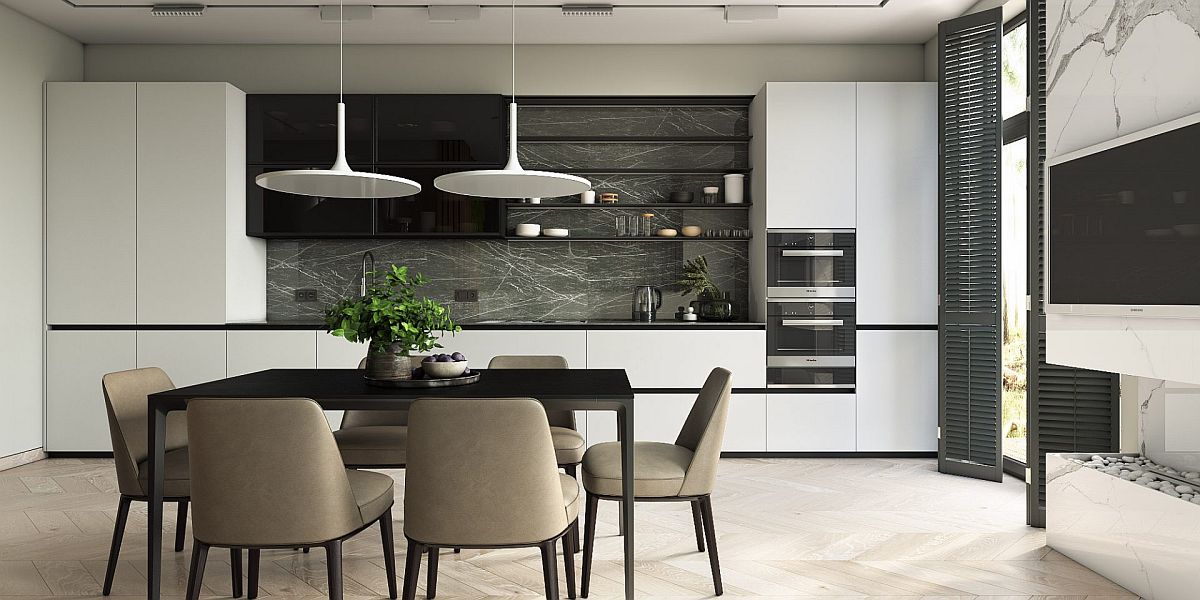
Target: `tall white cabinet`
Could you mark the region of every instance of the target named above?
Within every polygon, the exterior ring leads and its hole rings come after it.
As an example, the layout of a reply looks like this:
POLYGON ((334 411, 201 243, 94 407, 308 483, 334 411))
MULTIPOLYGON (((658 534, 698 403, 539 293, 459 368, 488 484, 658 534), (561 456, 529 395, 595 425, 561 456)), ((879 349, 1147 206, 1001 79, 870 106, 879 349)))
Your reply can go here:
POLYGON ((47 179, 47 316, 49 324, 213 324, 265 318, 265 241, 245 236, 245 94, 227 83, 83 83, 46 83, 47 179))

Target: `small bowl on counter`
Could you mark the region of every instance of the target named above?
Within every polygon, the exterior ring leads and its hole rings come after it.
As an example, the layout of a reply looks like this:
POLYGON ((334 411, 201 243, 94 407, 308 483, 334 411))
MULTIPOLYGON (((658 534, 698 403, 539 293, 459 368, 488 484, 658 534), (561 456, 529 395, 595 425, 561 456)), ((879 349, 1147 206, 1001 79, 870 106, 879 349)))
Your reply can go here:
POLYGON ((519 237, 538 237, 541 232, 541 225, 534 223, 522 223, 515 226, 515 235, 519 237))
POLYGON ((438 379, 452 378, 462 376, 468 368, 468 360, 440 362, 436 361, 422 361, 420 365, 427 377, 438 379))
POLYGON ((564 238, 569 236, 569 230, 565 228, 548 228, 543 230, 542 234, 547 237, 558 238, 564 238))

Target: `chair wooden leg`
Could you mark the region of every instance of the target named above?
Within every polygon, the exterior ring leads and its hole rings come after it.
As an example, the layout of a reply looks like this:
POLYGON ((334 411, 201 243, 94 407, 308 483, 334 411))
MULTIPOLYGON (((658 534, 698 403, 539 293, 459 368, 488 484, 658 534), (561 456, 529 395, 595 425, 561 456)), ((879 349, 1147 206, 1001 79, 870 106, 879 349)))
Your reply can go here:
POLYGON ((176 523, 176 535, 174 552, 182 552, 185 541, 187 519, 189 500, 181 500, 178 504, 177 518, 176 523))
POLYGON ((123 538, 124 531, 128 518, 129 511, 132 500, 122 495, 119 501, 118 511, 114 528, 108 559, 105 578, 101 595, 107 596, 110 594, 123 538))
POLYGON ((304 554, 308 554, 310 552, 311 548, 309 547, 305 547, 301 550, 304 554))
POLYGON ((423 546, 410 539, 407 548, 402 600, 415 600, 418 579, 422 556, 424 552, 423 546))
POLYGON ((241 550, 237 548, 231 548, 230 552, 232 579, 232 596, 239 599, 243 594, 242 562, 241 557, 241 550))
POLYGON ((720 571, 715 533, 710 496, 705 495, 700 500, 700 504, 708 551, 714 584, 715 593, 718 597, 723 594, 723 588, 720 571))
POLYGON ((438 571, 439 548, 435 547, 428 547, 428 562, 427 585, 426 598, 432 600, 436 595, 436 590, 438 571))
POLYGON ((343 594, 342 561, 342 542, 339 540, 333 540, 324 545, 326 551, 327 561, 327 571, 328 593, 329 600, 342 600, 343 594))
POLYGON ((379 520, 384 553, 385 569, 388 582, 389 598, 395 600, 398 596, 396 578, 396 570, 394 546, 394 533, 391 509, 389 508, 383 514, 379 520))
POLYGON ((704 552, 705 548, 705 542, 700 503, 699 499, 690 501, 693 519, 696 539, 697 548, 698 552, 704 552))
POLYGON ((574 537, 579 524, 575 521, 563 537, 563 552, 568 598, 571 600, 576 600, 576 586, 574 556, 575 548, 579 545, 577 540, 574 537))
MULTIPOLYGON (((572 526, 573 528, 573 536, 570 537, 573 540, 571 550, 574 553, 578 553, 581 549, 579 544, 580 538, 580 527, 577 519, 572 526)), ((573 464, 571 465, 564 465, 564 469, 565 473, 572 477, 577 479, 578 465, 573 464)))
POLYGON ((580 596, 586 598, 589 594, 590 575, 595 541, 596 513, 599 498, 589 493, 586 496, 586 507, 583 549, 583 561, 580 588, 580 596))
POLYGON ((193 539, 193 546, 186 593, 186 600, 198 600, 200 593, 209 547, 208 545, 193 539))
POLYGON ((540 543, 544 581, 545 583, 545 592, 547 600, 559 600, 557 561, 556 540, 540 543))
POLYGON ((248 549, 247 596, 248 600, 254 600, 258 597, 259 585, 260 549, 248 549))

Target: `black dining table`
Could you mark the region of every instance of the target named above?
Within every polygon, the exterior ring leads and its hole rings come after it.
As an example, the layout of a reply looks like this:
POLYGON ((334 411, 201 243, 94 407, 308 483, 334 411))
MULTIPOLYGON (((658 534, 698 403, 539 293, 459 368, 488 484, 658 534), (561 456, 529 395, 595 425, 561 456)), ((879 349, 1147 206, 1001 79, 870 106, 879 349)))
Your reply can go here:
POLYGON ((290 397, 311 398, 327 410, 404 410, 416 398, 493 398, 525 397, 537 399, 549 410, 615 411, 617 416, 622 461, 623 495, 621 518, 624 540, 624 586, 626 599, 634 599, 634 534, 633 469, 634 393, 623 369, 525 369, 479 370, 481 377, 478 382, 465 386, 425 388, 376 387, 368 384, 359 369, 272 369, 175 389, 149 395, 148 458, 149 499, 148 516, 148 600, 159 600, 162 571, 163 472, 165 428, 168 412, 185 410, 192 398, 271 398, 290 397))

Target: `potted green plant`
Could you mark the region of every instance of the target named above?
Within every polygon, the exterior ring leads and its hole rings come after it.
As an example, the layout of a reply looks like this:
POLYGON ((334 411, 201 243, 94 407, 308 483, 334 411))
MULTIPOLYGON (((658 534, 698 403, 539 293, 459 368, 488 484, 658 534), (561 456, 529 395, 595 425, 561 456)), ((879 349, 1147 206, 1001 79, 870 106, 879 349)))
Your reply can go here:
POLYGON ((451 318, 449 309, 433 299, 417 295, 417 288, 428 283, 429 279, 419 273, 410 273, 408 267, 392 265, 385 273, 383 285, 370 287, 365 296, 342 299, 326 309, 325 322, 328 333, 358 343, 369 342, 365 375, 370 379, 387 380, 411 379, 412 369, 409 357, 414 353, 420 353, 441 347, 437 333, 462 331, 451 318))
POLYGON ((709 272, 709 267, 705 255, 701 255, 685 262, 681 279, 675 283, 681 290, 681 296, 696 295, 698 299, 689 303, 700 319, 711 320, 721 321, 732 320, 735 316, 734 306, 727 293, 722 291, 709 272))

